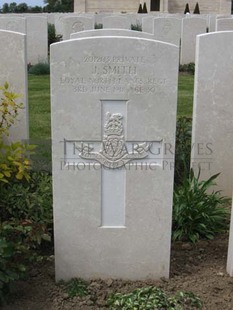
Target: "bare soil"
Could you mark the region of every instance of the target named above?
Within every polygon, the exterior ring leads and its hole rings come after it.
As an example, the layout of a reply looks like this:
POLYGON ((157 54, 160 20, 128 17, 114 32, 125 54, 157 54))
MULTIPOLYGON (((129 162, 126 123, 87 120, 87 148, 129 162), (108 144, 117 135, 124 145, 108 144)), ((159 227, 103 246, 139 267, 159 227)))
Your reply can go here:
POLYGON ((226 309, 233 310, 233 278, 229 277, 226 271, 226 266, 228 239, 228 235, 222 235, 211 241, 201 241, 196 245, 191 245, 188 243, 175 242, 172 246, 171 271, 171 275, 169 280, 165 279, 158 281, 139 281, 135 282, 109 279, 104 281, 100 280, 96 280, 90 281, 89 288, 90 295, 81 298, 79 297, 69 298, 63 287, 55 284, 54 277, 54 261, 52 256, 42 264, 31 269, 29 278, 25 281, 19 281, 13 293, 10 304, 4 306, 2 309, 7 310, 66 310, 70 309, 85 310, 107 309, 106 302, 108 295, 115 292, 130 292, 136 288, 151 285, 159 287, 169 294, 173 295, 178 291, 190 291, 199 296, 204 303, 203 309, 214 310, 222 310, 226 309))

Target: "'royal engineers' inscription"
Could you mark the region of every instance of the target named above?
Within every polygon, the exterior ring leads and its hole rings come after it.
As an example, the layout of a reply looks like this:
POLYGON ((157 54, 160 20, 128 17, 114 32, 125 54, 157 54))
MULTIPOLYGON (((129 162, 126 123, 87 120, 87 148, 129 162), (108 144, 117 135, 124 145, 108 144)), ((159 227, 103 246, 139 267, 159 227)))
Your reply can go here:
POLYGON ((151 62, 144 57, 132 56, 133 57, 117 56, 83 56, 83 62, 88 74, 87 76, 83 76, 81 71, 76 73, 75 75, 68 72, 63 74, 60 78, 60 84, 63 86, 71 85, 74 92, 81 93, 108 93, 119 94, 123 93, 134 94, 144 94, 151 93, 151 94, 163 92, 163 88, 167 85, 168 81, 164 78, 152 76, 140 77, 138 75, 138 66, 147 65, 151 62))

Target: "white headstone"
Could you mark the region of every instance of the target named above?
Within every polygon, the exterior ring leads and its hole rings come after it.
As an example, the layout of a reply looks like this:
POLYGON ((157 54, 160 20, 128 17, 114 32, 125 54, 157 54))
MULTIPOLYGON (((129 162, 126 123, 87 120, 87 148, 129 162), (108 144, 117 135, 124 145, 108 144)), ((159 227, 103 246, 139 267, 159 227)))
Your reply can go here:
POLYGON ((0 29, 3 30, 7 30, 15 32, 19 32, 25 34, 26 34, 27 30, 26 29, 26 19, 22 17, 18 17, 14 16, 15 17, 11 17, 7 16, 9 17, 1 17, 0 20, 0 29))
POLYGON ((196 36, 200 34, 206 33, 207 23, 205 19, 200 18, 196 17, 191 17, 193 18, 185 18, 182 20, 181 39, 181 56, 180 63, 182 64, 186 64, 190 63, 195 62, 195 52, 196 40, 196 36))
POLYGON ((233 18, 223 18, 219 19, 216 19, 216 31, 232 31, 233 29, 233 18))
POLYGON ((180 45, 181 31, 181 19, 174 18, 170 17, 166 17, 162 18, 159 17, 154 19, 154 26, 153 35, 155 40, 157 40, 177 45, 179 46, 180 45))
POLYGON ((14 141, 20 141, 29 138, 28 111, 27 81, 27 74, 26 51, 26 35, 21 33, 0 30, 0 73, 0 84, 2 87, 6 81, 9 85, 9 91, 22 95, 17 101, 18 103, 23 102, 24 108, 19 110, 19 114, 16 119, 14 125, 10 129, 10 133, 9 140, 14 141))
POLYGON ((73 33, 74 33, 85 30, 89 30, 94 29, 94 18, 90 17, 76 16, 72 16, 74 17, 65 17, 62 19, 63 25, 63 30, 62 32, 63 40, 67 40, 70 39, 70 35, 73 33))
POLYGON ((54 203, 55 239, 56 279, 69 279, 73 277, 139 279, 169 277, 173 181, 173 154, 166 152, 166 144, 174 146, 175 137, 178 65, 178 48, 174 45, 141 38, 123 37, 93 37, 66 41, 51 45, 51 77, 54 203))
POLYGON ((216 15, 211 15, 213 14, 209 15, 209 19, 208 26, 209 30, 208 28, 208 32, 215 32, 216 24, 216 15))
POLYGON ((37 16, 27 16, 27 62, 32 64, 36 64, 40 62, 47 62, 48 60, 48 26, 47 17, 37 16))
POLYGON ((125 17, 119 16, 108 16, 103 18, 103 28, 109 28, 126 29, 131 29, 131 24, 130 20, 125 17))
POLYGON ((232 124, 233 116, 233 107, 232 103, 233 93, 233 59, 232 55, 233 45, 233 32, 218 32, 197 36, 197 43, 196 68, 194 95, 193 130, 193 143, 192 164, 197 173, 199 166, 201 169, 201 175, 202 179, 206 179, 217 173, 221 173, 216 181, 218 185, 215 189, 223 190, 223 194, 232 197, 233 179, 233 148, 232 144, 233 138, 233 128, 232 124))
POLYGON ((138 37, 150 39, 153 39, 153 35, 151 34, 139 31, 128 30, 124 29, 97 29, 95 30, 83 31, 71 34, 70 38, 72 39, 88 37, 103 36, 121 36, 138 37))

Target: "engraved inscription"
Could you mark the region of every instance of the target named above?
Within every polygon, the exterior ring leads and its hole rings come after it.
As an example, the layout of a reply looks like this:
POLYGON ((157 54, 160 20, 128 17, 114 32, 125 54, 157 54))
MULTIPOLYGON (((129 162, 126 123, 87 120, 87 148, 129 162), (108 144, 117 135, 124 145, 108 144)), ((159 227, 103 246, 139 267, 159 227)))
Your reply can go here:
POLYGON ((75 93, 96 93, 129 94, 154 94, 164 92, 169 82, 168 79, 161 77, 155 77, 155 73, 148 73, 148 76, 143 76, 140 74, 139 65, 142 70, 144 64, 150 64, 151 62, 142 56, 90 56, 83 56, 83 63, 85 67, 85 74, 79 73, 83 71, 81 70, 77 73, 73 74, 69 72, 63 74, 60 78, 60 86, 66 86, 70 85, 75 93))

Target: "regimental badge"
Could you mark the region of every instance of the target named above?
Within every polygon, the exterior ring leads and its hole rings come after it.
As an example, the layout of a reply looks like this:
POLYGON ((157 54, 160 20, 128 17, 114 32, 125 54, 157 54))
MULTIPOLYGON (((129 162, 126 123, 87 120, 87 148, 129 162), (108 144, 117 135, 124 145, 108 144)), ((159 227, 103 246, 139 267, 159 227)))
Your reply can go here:
POLYGON ((149 151, 152 144, 146 142, 133 145, 133 152, 129 153, 127 147, 124 136, 123 117, 121 113, 112 114, 108 112, 106 115, 106 122, 104 126, 104 134, 101 148, 99 152, 94 152, 92 147, 88 144, 82 141, 82 147, 77 149, 80 151, 79 156, 84 159, 95 160, 104 166, 113 169, 121 167, 127 163, 133 160, 146 158, 149 154, 149 151))

